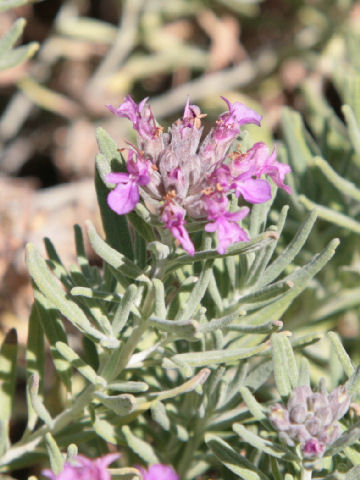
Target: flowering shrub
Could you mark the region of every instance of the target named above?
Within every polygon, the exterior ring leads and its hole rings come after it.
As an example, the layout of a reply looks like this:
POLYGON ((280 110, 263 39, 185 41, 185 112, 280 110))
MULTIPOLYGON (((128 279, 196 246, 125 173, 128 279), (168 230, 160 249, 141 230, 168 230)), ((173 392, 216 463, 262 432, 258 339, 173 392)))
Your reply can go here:
POLYGON ((27 356, 29 420, 23 437, 13 445, 6 434, 11 418, 17 358, 15 331, 8 332, 0 352, 2 423, 0 470, 6 472, 27 462, 44 461, 48 454, 52 468, 42 473, 51 480, 109 480, 111 476, 149 480, 196 480, 209 477, 227 478, 229 469, 239 478, 269 480, 268 471, 277 479, 291 471, 291 480, 308 478, 331 453, 345 459, 344 449, 359 438, 360 430, 343 418, 352 396, 356 396, 359 375, 335 333, 327 335, 348 379, 346 391, 339 387, 328 395, 322 387, 317 394, 310 390, 310 368, 303 351, 321 339, 313 333, 297 339, 282 331, 284 312, 334 254, 339 241, 335 239, 312 258, 294 268, 293 261, 300 254, 317 217, 313 211, 303 221, 286 247, 280 242, 288 207, 274 213, 275 224, 269 224, 273 183, 290 194, 290 189, 284 182, 290 168, 276 160, 276 154, 260 141, 243 153, 234 142, 245 122, 260 124, 260 115, 241 104, 226 101, 228 110, 220 115, 215 127, 202 139, 202 115, 198 106, 186 104, 183 116, 165 132, 157 125, 146 100, 137 105, 129 96, 114 113, 129 118, 138 134, 138 145, 128 145, 126 165, 115 143, 103 129, 98 130, 99 153, 97 157, 96 188, 105 232, 104 240, 89 221, 87 233, 90 244, 103 262, 101 266, 90 264, 85 251, 82 229, 75 227, 78 266, 67 271, 50 240, 46 240, 47 263, 32 244, 27 247, 27 262, 34 286, 34 306, 30 320, 27 356), (48 341, 54 368, 67 393, 66 402, 58 405, 56 413, 46 407, 44 339, 48 341), (274 391, 272 377, 281 396, 289 399, 287 407, 261 405, 255 395, 263 388, 268 396, 274 391), (98 455, 109 450, 110 443, 121 453, 121 468, 107 469, 118 457, 115 453, 91 459, 86 456, 98 446, 98 455), (69 322, 82 342, 69 342, 66 328, 69 322), (186 255, 171 247, 171 234, 182 245, 186 255), (238 223, 250 212, 245 203, 252 205, 246 229, 238 223), (274 443, 275 429, 287 444, 274 443), (29 460, 28 451, 35 451, 39 460, 29 460), (216 249, 213 237, 207 232, 218 232, 216 249), (201 242, 194 239, 202 229, 201 242))
POLYGON ((223 254, 232 243, 250 240, 247 234, 237 223, 249 214, 249 207, 244 207, 235 211, 230 211, 229 195, 233 194, 252 204, 264 203, 272 198, 271 186, 262 176, 267 175, 280 187, 290 194, 290 188, 284 184, 284 177, 290 170, 290 166, 276 162, 276 151, 270 153, 265 143, 257 143, 245 153, 231 147, 239 134, 242 125, 252 123, 260 126, 261 116, 253 110, 238 102, 232 103, 222 96, 228 107, 228 111, 220 115, 214 126, 201 142, 203 128, 200 121, 207 115, 202 114, 198 106, 192 105, 187 101, 182 119, 177 120, 165 133, 163 127, 158 126, 146 98, 138 104, 129 95, 118 108, 107 106, 116 116, 130 119, 138 135, 138 146, 130 145, 128 149, 127 172, 111 173, 107 175, 106 180, 117 185, 109 194, 108 201, 110 208, 120 215, 128 213, 134 209, 141 197, 149 210, 160 217, 163 224, 190 255, 194 255, 195 249, 186 228, 186 216, 194 220, 206 220, 205 231, 218 233, 218 253, 223 254))

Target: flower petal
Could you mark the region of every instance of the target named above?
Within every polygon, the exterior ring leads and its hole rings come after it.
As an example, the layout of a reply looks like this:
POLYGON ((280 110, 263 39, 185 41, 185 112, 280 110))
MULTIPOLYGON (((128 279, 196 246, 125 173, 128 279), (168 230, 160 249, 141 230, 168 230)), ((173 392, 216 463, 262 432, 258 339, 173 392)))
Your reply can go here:
POLYGON ((132 180, 128 177, 129 179, 127 183, 119 183, 116 188, 109 193, 107 198, 107 202, 110 208, 114 211, 119 215, 127 214, 134 209, 139 200, 139 190, 137 184, 132 180))
POLYGON ((253 179, 251 178, 244 181, 234 182, 235 184, 236 196, 242 195, 245 200, 253 204, 264 203, 272 198, 272 193, 270 184, 266 180, 258 179, 253 179))

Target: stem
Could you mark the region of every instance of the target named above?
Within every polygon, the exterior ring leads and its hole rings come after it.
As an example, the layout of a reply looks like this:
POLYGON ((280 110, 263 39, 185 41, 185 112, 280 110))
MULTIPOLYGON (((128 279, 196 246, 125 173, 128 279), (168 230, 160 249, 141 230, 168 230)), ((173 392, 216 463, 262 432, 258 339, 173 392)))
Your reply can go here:
POLYGON ((301 480, 311 480, 312 478, 312 470, 309 470, 304 467, 302 467, 301 472, 301 480))
MULTIPOLYGON (((81 410, 90 403, 95 389, 95 385, 89 385, 84 390, 77 398, 74 402, 72 406, 67 409, 57 416, 53 421, 53 425, 50 431, 53 435, 71 423, 76 417, 77 412, 81 410)), ((50 430, 47 425, 44 425, 26 438, 26 442, 21 440, 6 452, 1 459, 0 468, 8 464, 12 461, 22 456, 26 453, 33 451, 38 444, 42 441, 45 436, 50 430)))

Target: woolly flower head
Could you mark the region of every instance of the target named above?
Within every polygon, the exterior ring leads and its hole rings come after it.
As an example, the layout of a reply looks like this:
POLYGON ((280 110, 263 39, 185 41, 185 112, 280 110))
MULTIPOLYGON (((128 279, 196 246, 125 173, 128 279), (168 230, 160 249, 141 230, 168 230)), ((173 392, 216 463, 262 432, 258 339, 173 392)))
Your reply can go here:
POLYGON ((320 383, 319 392, 313 392, 309 386, 303 386, 295 387, 291 395, 288 400, 287 407, 280 404, 275 404, 271 407, 270 420, 275 427, 280 432, 280 436, 290 447, 300 443, 302 453, 304 458, 310 459, 322 457, 327 447, 328 447, 338 439, 341 434, 341 428, 338 420, 346 414, 350 404, 350 396, 347 391, 345 386, 342 385, 333 390, 331 393, 327 393, 324 383, 320 383))
POLYGON ((247 205, 235 211, 230 211, 229 195, 233 195, 251 204, 262 203, 270 199, 272 194, 271 186, 263 176, 271 177, 277 186, 290 193, 290 188, 284 184, 284 177, 290 171, 290 167, 277 161, 275 149, 272 153, 263 142, 257 143, 245 153, 232 148, 232 144, 240 132, 242 125, 252 123, 260 126, 261 117, 257 112, 238 102, 232 103, 223 97, 228 109, 219 116, 215 125, 202 140, 203 129, 201 122, 204 115, 198 106, 190 104, 188 99, 184 109, 183 117, 170 126, 167 132, 157 124, 146 98, 138 104, 128 95, 117 109, 109 105, 108 109, 119 117, 125 117, 131 121, 138 137, 136 146, 129 144, 126 167, 128 172, 113 172, 107 175, 106 180, 117 186, 108 194, 108 206, 120 215, 127 214, 133 210, 141 198, 151 213, 159 216, 164 226, 190 255, 194 255, 195 249, 186 227, 186 219, 206 221, 205 228, 206 232, 217 232, 219 253, 224 254, 229 245, 236 242, 248 241, 249 237, 239 223, 249 212, 247 205))
POLYGON ((99 458, 90 459, 82 455, 78 455, 70 461, 65 463, 63 469, 60 473, 56 474, 50 470, 46 470, 42 471, 42 474, 52 480, 111 480, 111 476, 107 469, 108 466, 121 456, 118 454, 109 454, 99 458))

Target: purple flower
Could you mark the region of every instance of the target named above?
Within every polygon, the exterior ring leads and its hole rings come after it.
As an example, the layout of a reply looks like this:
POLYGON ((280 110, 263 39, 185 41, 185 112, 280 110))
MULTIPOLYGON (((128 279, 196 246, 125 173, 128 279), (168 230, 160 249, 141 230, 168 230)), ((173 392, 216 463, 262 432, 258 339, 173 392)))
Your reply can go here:
POLYGON ((220 115, 214 132, 214 136, 216 140, 221 142, 225 141, 232 140, 240 133, 240 127, 245 124, 249 123, 253 123, 259 126, 262 118, 263 117, 253 110, 238 102, 232 103, 224 97, 220 97, 227 103, 229 111, 226 112, 220 115))
POLYGON ((279 404, 274 404, 270 409, 270 420, 275 427, 280 432, 279 436, 290 446, 294 446, 297 442, 300 444, 302 453, 305 458, 315 458, 323 456, 326 449, 340 437, 341 433, 341 429, 338 421, 348 410, 350 403, 350 398, 345 386, 340 386, 328 394, 323 383, 321 383, 318 392, 312 392, 311 388, 307 386, 303 386, 295 387, 289 398, 286 407, 279 404))
POLYGON ((181 244, 184 249, 188 253, 193 256, 195 252, 194 245, 190 239, 189 235, 184 226, 186 222, 185 221, 185 215, 186 213, 184 209, 169 200, 166 204, 164 208, 162 213, 161 218, 164 224, 165 228, 169 229, 172 234, 177 241, 181 244))
POLYGON ((138 152, 137 160, 134 160, 134 150, 129 150, 127 165, 128 173, 116 173, 112 172, 106 176, 106 181, 117 184, 116 188, 109 193, 107 201, 110 208, 120 215, 129 213, 134 209, 140 198, 139 191, 139 186, 146 185, 150 180, 149 170, 150 166, 150 162, 141 156, 141 152, 138 152))
POLYGON ((148 98, 143 99, 138 105, 129 94, 117 109, 110 105, 106 105, 108 109, 117 116, 121 118, 128 118, 133 123, 133 127, 139 134, 142 137, 149 140, 154 139, 158 134, 161 129, 156 124, 154 117, 150 108, 146 103, 148 98))
POLYGON ((228 246, 236 242, 249 241, 249 238, 247 234, 237 223, 248 215, 250 209, 246 207, 236 212, 232 213, 226 210, 228 203, 228 198, 220 193, 209 195, 205 200, 208 213, 208 219, 214 221, 205 225, 205 231, 210 232, 217 232, 218 240, 218 245, 217 252, 223 254, 227 251, 228 246))
POLYGON ((160 464, 157 464, 149 466, 148 471, 141 467, 136 467, 140 472, 142 476, 142 480, 179 480, 179 476, 176 473, 171 466, 160 464))
POLYGON ((191 105, 188 99, 184 109, 183 117, 170 126, 167 132, 157 125, 146 99, 138 104, 128 95, 118 108, 107 106, 116 116, 129 118, 138 134, 137 146, 131 145, 128 149, 127 172, 108 174, 106 180, 117 185, 108 195, 108 206, 119 214, 126 214, 133 210, 141 198, 149 211, 160 218, 164 226, 190 255, 194 254, 194 246, 186 228, 186 219, 203 222, 208 221, 205 227, 206 232, 217 232, 218 242, 218 252, 225 253, 228 246, 235 242, 250 240, 247 234, 238 224, 248 213, 248 208, 230 212, 229 207, 228 195, 233 194, 238 198, 253 204, 266 202, 272 197, 271 185, 261 176, 268 175, 282 188, 289 192, 289 188, 284 183, 284 176, 291 168, 276 161, 276 151, 271 153, 263 143, 256 144, 246 153, 230 153, 231 144, 239 133, 242 126, 247 123, 260 124, 261 116, 253 110, 238 102, 232 103, 223 98, 227 104, 228 110, 220 115, 215 125, 202 141, 203 128, 201 122, 204 116, 197 105, 191 105))
POLYGON ((118 454, 109 454, 102 457, 94 459, 90 459, 82 455, 77 455, 74 459, 69 462, 66 462, 62 471, 58 474, 56 474, 50 470, 43 470, 42 474, 52 480, 111 480, 111 476, 107 469, 108 466, 121 456, 118 454))

